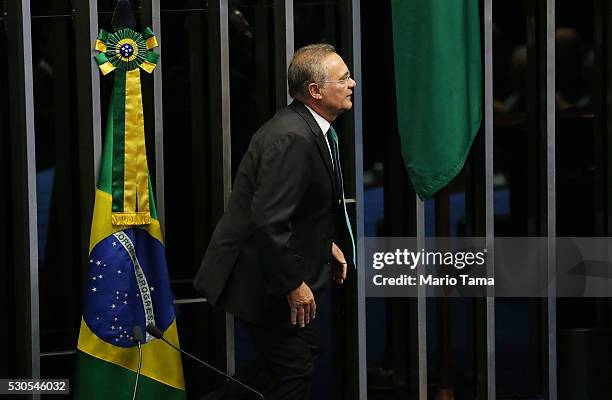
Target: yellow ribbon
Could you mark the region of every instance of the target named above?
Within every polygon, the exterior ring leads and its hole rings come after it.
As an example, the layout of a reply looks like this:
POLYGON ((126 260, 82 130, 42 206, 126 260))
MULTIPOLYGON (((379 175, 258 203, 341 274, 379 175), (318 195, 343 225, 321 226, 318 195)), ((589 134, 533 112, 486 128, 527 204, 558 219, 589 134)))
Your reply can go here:
POLYGON ((112 214, 113 225, 136 225, 149 224, 151 221, 149 203, 148 178, 144 130, 144 121, 140 77, 140 73, 138 69, 126 72, 125 113, 125 146, 124 169, 124 212, 112 214))

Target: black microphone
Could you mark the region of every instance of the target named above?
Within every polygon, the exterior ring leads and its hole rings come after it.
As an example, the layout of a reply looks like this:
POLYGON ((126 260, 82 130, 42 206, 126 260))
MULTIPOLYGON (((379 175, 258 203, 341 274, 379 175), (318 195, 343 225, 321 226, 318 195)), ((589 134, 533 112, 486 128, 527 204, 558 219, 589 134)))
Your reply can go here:
POLYGON ((263 400, 265 400, 264 396, 261 393, 247 385, 232 377, 223 372, 211 365, 205 362, 185 351, 177 347, 171 343, 163 337, 163 332, 159 328, 152 324, 146 326, 146 331, 153 336, 158 339, 160 339, 173 348, 183 354, 195 360, 210 369, 216 372, 237 383, 248 390, 256 394, 263 400))
POLYGON ((142 360, 142 351, 141 347, 142 339, 142 331, 140 326, 136 325, 133 329, 133 340, 137 343, 138 349, 139 358, 136 378, 133 393, 133 400, 135 400, 138 386, 139 378, 141 372, 142 360))

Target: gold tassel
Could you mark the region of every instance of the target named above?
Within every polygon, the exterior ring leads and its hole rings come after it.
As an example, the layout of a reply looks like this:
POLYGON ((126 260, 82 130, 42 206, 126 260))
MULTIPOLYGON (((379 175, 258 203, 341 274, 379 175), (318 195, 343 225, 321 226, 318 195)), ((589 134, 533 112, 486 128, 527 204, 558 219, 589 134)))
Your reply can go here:
POLYGON ((152 219, 149 212, 138 212, 134 213, 112 213, 112 226, 126 226, 143 225, 147 225, 151 223, 152 219))

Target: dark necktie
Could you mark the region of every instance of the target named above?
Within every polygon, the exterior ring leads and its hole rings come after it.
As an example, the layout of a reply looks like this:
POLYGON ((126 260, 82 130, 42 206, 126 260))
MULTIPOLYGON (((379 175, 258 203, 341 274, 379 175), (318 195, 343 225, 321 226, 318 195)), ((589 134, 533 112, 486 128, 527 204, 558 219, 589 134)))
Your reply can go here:
POLYGON ((338 138, 335 130, 331 124, 327 133, 331 149, 334 167, 334 172, 335 178, 340 195, 340 206, 342 209, 344 214, 346 227, 351 239, 353 259, 354 264, 356 267, 356 249, 350 221, 346 207, 341 166, 339 155, 338 138))

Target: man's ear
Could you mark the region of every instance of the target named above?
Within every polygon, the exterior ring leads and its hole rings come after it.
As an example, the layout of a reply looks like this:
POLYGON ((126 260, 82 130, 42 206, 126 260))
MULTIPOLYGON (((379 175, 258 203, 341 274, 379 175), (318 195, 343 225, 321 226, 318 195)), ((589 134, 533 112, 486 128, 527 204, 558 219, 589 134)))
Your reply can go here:
POLYGON ((308 90, 310 97, 311 97, 316 100, 321 100, 322 96, 319 85, 313 82, 308 85, 308 90))

